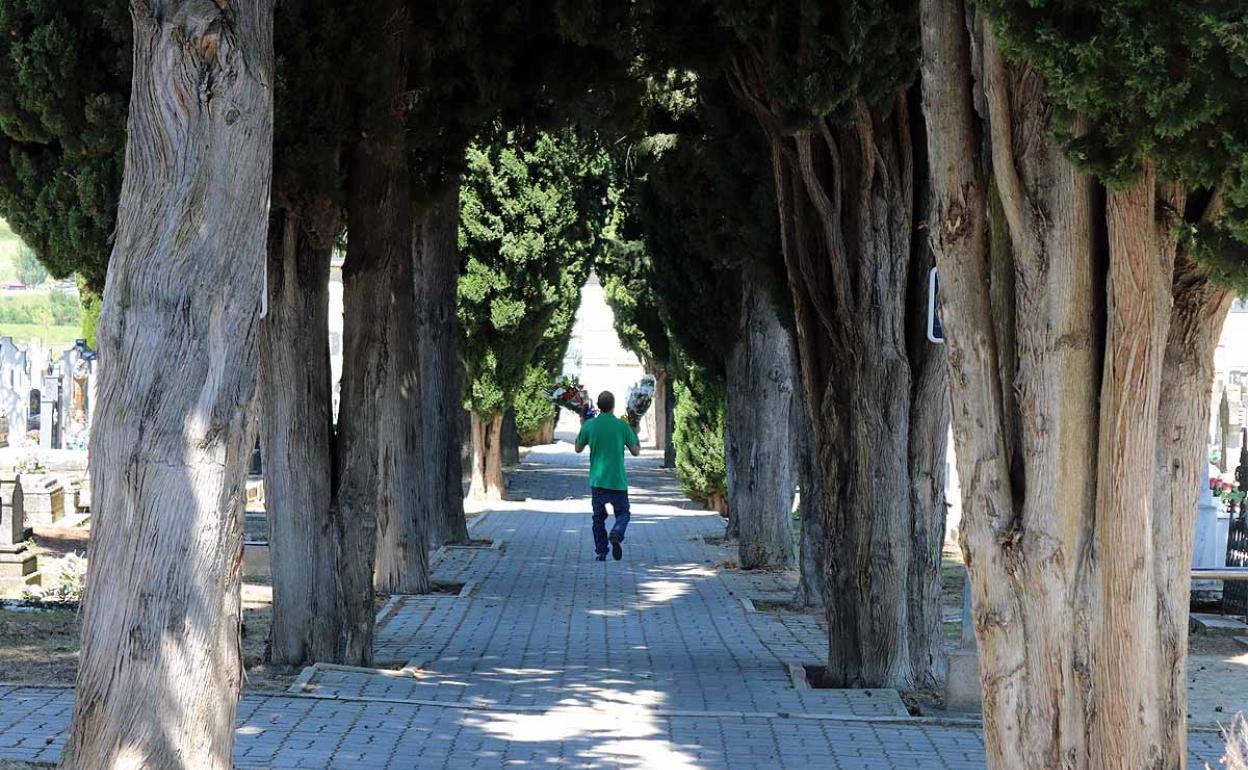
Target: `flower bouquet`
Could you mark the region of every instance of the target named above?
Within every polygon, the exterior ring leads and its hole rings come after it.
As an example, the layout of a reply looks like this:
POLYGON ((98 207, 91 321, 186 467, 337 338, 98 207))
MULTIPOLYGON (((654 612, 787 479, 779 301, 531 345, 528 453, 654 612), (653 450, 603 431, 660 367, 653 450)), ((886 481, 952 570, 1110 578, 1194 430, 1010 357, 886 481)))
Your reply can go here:
POLYGON ((656 389, 656 379, 650 375, 646 375, 636 384, 631 387, 628 393, 626 404, 626 418, 629 424, 635 431, 639 429, 641 419, 649 409, 653 401, 656 389))
POLYGON ((575 376, 562 375, 556 379, 552 388, 551 396, 556 405, 570 410, 577 414, 583 422, 596 416, 597 411, 585 388, 575 376))

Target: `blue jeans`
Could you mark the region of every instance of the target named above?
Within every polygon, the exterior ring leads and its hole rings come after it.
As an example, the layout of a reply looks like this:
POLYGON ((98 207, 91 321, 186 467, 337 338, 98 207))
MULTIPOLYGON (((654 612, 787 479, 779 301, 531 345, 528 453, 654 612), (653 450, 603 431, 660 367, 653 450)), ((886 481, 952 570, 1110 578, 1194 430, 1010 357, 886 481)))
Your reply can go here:
POLYGON ((612 531, 622 542, 630 519, 630 510, 627 490, 619 490, 591 487, 591 496, 593 515, 593 532, 596 555, 605 555, 608 550, 608 536, 605 526, 607 515, 606 505, 610 504, 615 519, 612 531))

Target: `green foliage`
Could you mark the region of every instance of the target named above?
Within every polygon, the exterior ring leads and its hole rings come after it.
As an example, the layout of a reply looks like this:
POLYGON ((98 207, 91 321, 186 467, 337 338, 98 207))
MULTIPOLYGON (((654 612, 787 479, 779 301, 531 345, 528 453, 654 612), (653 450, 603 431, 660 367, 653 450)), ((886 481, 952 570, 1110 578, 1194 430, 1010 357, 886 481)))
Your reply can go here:
POLYGON ((78 325, 81 320, 82 311, 78 302, 70 295, 62 291, 55 290, 46 294, 23 294, 14 296, 0 297, 0 324, 12 324, 46 326, 55 326, 78 325))
POLYGON ((48 295, 49 307, 54 325, 80 325, 82 314, 82 308, 77 299, 61 290, 54 290, 48 295))
POLYGON ((638 0, 633 4, 642 56, 654 74, 671 68, 693 69, 704 75, 718 76, 726 67, 758 87, 769 108, 785 130, 808 126, 816 116, 842 120, 851 116, 859 99, 872 103, 890 100, 897 91, 912 84, 917 72, 919 47, 919 4, 913 0, 794 0, 780 4, 771 0, 700 0, 675 4, 664 0, 638 0))
POLYGON ((462 353, 467 375, 466 406, 483 415, 500 415, 513 400, 532 362, 548 369, 563 356, 582 285, 599 245, 605 220, 609 168, 605 156, 569 131, 531 135, 505 131, 470 147, 462 186, 459 244, 463 261, 458 287, 458 317, 464 338, 462 353))
POLYGON ((613 325, 622 345, 635 354, 649 367, 666 367, 670 356, 670 345, 667 329, 660 312, 660 302, 653 288, 652 263, 641 240, 627 241, 616 238, 608 241, 606 249, 596 268, 602 282, 605 299, 613 314, 613 325))
POLYGON ((91 291, 85 286, 85 282, 79 280, 79 290, 81 309, 80 337, 87 340, 87 345, 93 349, 96 349, 96 336, 102 304, 102 299, 101 295, 91 291))
POLYGON ((1192 199, 1199 207, 1209 199, 1209 191, 1224 186, 1226 214, 1213 223, 1194 223, 1200 211, 1191 211, 1183 235, 1188 251, 1210 267, 1214 279, 1248 290, 1248 29, 1242 4, 1199 2, 1195 0, 1110 0, 1094 3, 1071 3, 1054 0, 986 0, 978 5, 988 14, 1007 54, 1043 74, 1072 158, 1113 185, 1133 178, 1145 157, 1155 163, 1161 173, 1199 192, 1192 199))
POLYGON ((726 395, 723 385, 697 366, 684 366, 673 386, 676 398, 674 443, 676 448, 676 469, 682 488, 687 495, 696 501, 705 502, 715 496, 726 497, 726 471, 724 457, 724 423, 726 395))
POLYGON ((495 120, 536 130, 552 130, 568 124, 602 126, 624 123, 636 102, 636 81, 629 76, 631 35, 628 4, 615 2, 580 3, 561 0, 437 0, 412 5, 417 42, 409 88, 408 143, 415 201, 420 202, 435 194, 449 177, 463 173, 468 142, 495 120))
POLYGON ((617 250, 612 272, 631 282, 647 284, 664 325, 685 353, 714 376, 721 379, 740 320, 743 281, 764 281, 783 309, 789 302, 777 225, 768 150, 753 119, 738 107, 722 78, 671 77, 650 81, 647 124, 626 201, 623 237, 635 239, 617 250))
POLYGON ((8 0, 0 5, 0 213, 56 277, 64 278, 77 271, 96 290, 103 288, 122 175, 131 60, 129 3, 123 0, 82 3, 57 3, 44 0, 8 0))
POLYGON ((18 251, 15 262, 18 278, 25 285, 29 287, 37 286, 45 282, 48 276, 48 271, 29 247, 22 246, 18 251))
POLYGON ((531 445, 533 437, 556 412, 556 408, 550 394, 552 379, 550 372, 544 367, 531 364, 526 371, 525 378, 515 397, 514 408, 517 430, 521 437, 521 445, 531 445))
MULTIPOLYGON (((296 205, 316 200, 342 204, 344 173, 338 161, 343 143, 348 139, 351 123, 347 93, 368 58, 354 50, 352 21, 358 15, 346 4, 332 0, 284 0, 275 6, 275 27, 283 32, 274 36, 275 62, 273 190, 275 202, 278 206, 296 205)), ((338 233, 317 233, 319 238, 335 238, 338 233)))

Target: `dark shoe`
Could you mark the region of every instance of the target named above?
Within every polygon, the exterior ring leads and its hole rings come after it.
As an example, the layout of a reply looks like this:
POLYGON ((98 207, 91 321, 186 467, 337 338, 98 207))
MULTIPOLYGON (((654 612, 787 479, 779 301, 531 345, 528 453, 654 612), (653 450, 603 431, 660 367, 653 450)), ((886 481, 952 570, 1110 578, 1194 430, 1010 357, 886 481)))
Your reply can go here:
POLYGON ((617 533, 612 532, 610 535, 611 552, 614 560, 620 560, 622 557, 622 537, 617 533))
POLYGON ((595 556, 595 560, 600 562, 606 560, 606 554, 599 554, 595 556))

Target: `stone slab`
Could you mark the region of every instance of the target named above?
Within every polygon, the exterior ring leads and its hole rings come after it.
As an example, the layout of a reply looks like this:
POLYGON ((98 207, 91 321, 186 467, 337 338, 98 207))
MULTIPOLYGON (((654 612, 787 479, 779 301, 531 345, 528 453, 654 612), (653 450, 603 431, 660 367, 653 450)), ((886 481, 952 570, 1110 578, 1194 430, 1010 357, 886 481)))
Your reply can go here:
POLYGON ((244 543, 244 550, 243 577, 248 578, 270 578, 270 558, 268 545, 264 543, 244 543))
POLYGON ((25 519, 28 526, 49 526, 57 523, 65 516, 64 487, 59 480, 52 476, 31 474, 21 476, 25 519))
POLYGON ((0 580, 22 580, 37 572, 37 556, 22 543, 14 548, 0 548, 0 580))
POLYGON ((1208 613, 1192 613, 1190 617, 1190 625, 1195 632, 1213 635, 1233 636, 1248 634, 1248 625, 1236 617, 1226 616, 1208 613))
POLYGON ((978 712, 982 707, 982 699, 981 684, 979 676, 977 651, 973 649, 956 649, 949 654, 945 691, 945 708, 950 711, 965 712, 978 712))

